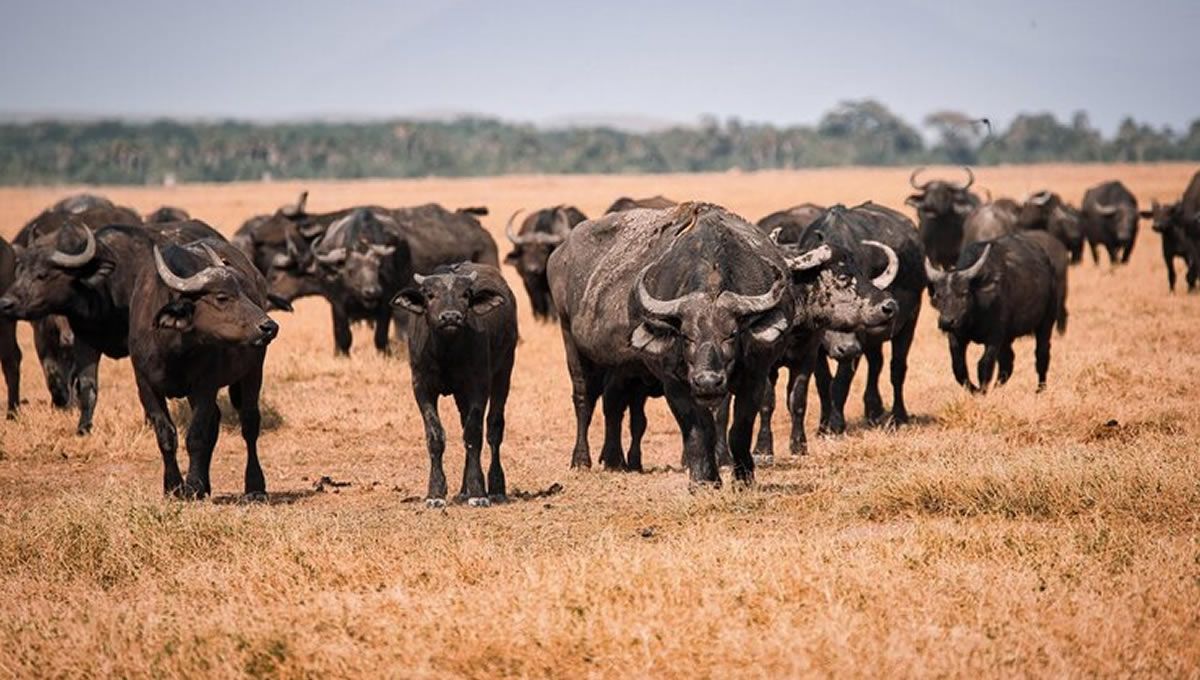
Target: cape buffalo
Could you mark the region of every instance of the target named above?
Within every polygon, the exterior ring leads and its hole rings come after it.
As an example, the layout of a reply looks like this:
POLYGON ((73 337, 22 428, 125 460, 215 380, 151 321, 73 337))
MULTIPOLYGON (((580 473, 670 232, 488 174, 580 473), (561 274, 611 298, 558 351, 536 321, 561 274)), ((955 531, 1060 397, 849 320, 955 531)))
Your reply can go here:
POLYGON ((152 424, 163 461, 163 493, 199 498, 212 494, 209 470, 220 427, 220 414, 216 399, 219 389, 228 385, 231 402, 237 410, 247 451, 244 486, 247 500, 265 499, 266 486, 256 447, 260 424, 259 400, 266 347, 278 333, 278 325, 267 316, 267 290, 264 278, 239 250, 222 239, 210 238, 183 245, 152 246, 152 264, 141 268, 133 284, 129 310, 129 347, 140 400, 148 421, 152 424), (176 459, 177 432, 166 405, 166 398, 186 398, 193 411, 186 438, 189 462, 186 479, 182 476, 176 459))
POLYGON ((660 382, 681 430, 690 478, 695 482, 720 484, 715 455, 717 436, 714 414, 731 394, 736 396, 729 444, 738 481, 752 482, 754 464, 749 449, 752 425, 763 396, 768 371, 781 354, 794 311, 788 266, 780 252, 753 226, 720 207, 701 203, 686 203, 673 209, 625 211, 579 225, 550 259, 549 279, 562 326, 577 418, 577 437, 573 466, 589 465, 586 432, 595 403, 612 372, 649 373, 660 382))
POLYGON ((769 234, 780 228, 780 242, 794 242, 798 240, 801 234, 807 227, 820 218, 825 208, 812 203, 804 203, 796 206, 769 214, 758 221, 757 226, 765 233, 769 234))
MULTIPOLYGON (((20 366, 22 355, 16 337, 16 320, 0 314, 0 367, 2 367, 7 389, 7 403, 6 414, 9 419, 14 418, 20 402, 20 366)), ((15 275, 15 257, 13 247, 0 236, 0 296, 12 285, 15 275)))
POLYGON ((1060 240, 1069 252, 1071 264, 1082 261, 1084 238, 1079 211, 1062 200, 1059 194, 1046 190, 1033 193, 1021 207, 1016 227, 1020 231, 1046 231, 1060 240))
POLYGON ((864 392, 864 411, 868 422, 878 424, 884 421, 885 411, 879 388, 879 381, 883 366, 883 344, 891 342, 890 378, 893 392, 892 422, 899 426, 910 420, 904 398, 907 361, 920 311, 922 294, 927 283, 923 266, 924 256, 915 226, 908 218, 886 207, 869 203, 850 209, 834 209, 809 229, 801 243, 818 242, 834 243, 849 251, 875 287, 888 293, 895 302, 896 312, 882 323, 853 332, 830 330, 824 331, 816 365, 817 386, 821 407, 820 427, 825 432, 842 433, 845 429, 844 408, 857 367, 859 354, 864 354, 868 365, 867 382, 864 392), (838 361, 837 374, 831 378, 826 356, 838 361))
POLYGON ((954 271, 940 271, 926 258, 925 266, 933 305, 939 312, 938 327, 947 334, 954 376, 958 383, 972 391, 987 391, 995 366, 999 362, 999 383, 1004 384, 1012 374, 1014 357, 1011 344, 1016 337, 1033 334, 1036 340, 1035 352, 1039 391, 1044 389, 1049 365, 1051 334, 1063 305, 1065 291, 1060 287, 1054 266, 1044 248, 1023 232, 972 245, 964 250, 954 271), (966 348, 971 341, 986 345, 978 365, 979 387, 971 384, 966 365, 966 348))
POLYGON ((933 180, 918 184, 917 179, 924 168, 920 167, 914 170, 909 179, 910 185, 917 191, 904 201, 917 210, 921 239, 925 253, 935 264, 943 268, 954 266, 962 247, 964 219, 980 202, 978 197, 968 191, 974 182, 974 175, 969 167, 963 166, 968 178, 963 185, 940 180, 933 180))
POLYGON ((978 206, 969 213, 964 221, 962 242, 964 247, 972 243, 994 239, 1017 231, 1017 225, 1019 213, 1019 206, 1014 202, 1008 199, 1001 199, 997 201, 984 203, 978 206))
POLYGON ((627 197, 618 198, 604 213, 606 215, 618 212, 639 208, 660 209, 673 207, 679 204, 678 202, 660 195, 651 197, 638 199, 627 197))
POLYGON ((188 241, 201 237, 221 239, 220 235, 201 221, 158 225, 154 228, 111 226, 95 231, 69 223, 54 233, 40 238, 24 250, 19 260, 14 284, 0 299, 0 314, 35 320, 56 314, 66 316, 76 341, 74 345, 75 386, 80 408, 78 434, 90 433, 98 390, 98 363, 101 354, 113 358, 123 358, 129 354, 129 305, 134 281, 140 271, 150 264, 151 247, 155 244, 188 241))
POLYGON ((437 268, 431 275, 414 275, 415 285, 400 292, 391 303, 415 316, 408 337, 413 392, 423 419, 430 462, 427 504, 435 507, 444 506, 447 486, 442 462, 446 439, 438 413, 438 398, 443 395, 453 395, 461 416, 467 457, 459 498, 474 506, 487 506, 491 499, 503 500, 507 492, 500 454, 505 425, 504 417, 518 334, 515 298, 497 268, 489 265, 464 263, 437 268), (481 457, 485 409, 491 458, 485 486, 481 457))
POLYGON ((1067 299, 1068 295, 1068 284, 1069 252, 1059 239, 1049 232, 1035 230, 1024 233, 1028 238, 1041 247, 1048 257, 1053 267, 1058 289, 1059 308, 1056 319, 1057 332, 1061 334, 1065 333, 1068 321, 1067 299))
POLYGON ((1189 292, 1195 291, 1200 283, 1200 170, 1192 178, 1179 202, 1167 204, 1153 203, 1150 211, 1141 213, 1142 217, 1152 218, 1153 229, 1162 236, 1162 254, 1166 266, 1170 291, 1174 292, 1177 278, 1174 260, 1182 257, 1186 266, 1186 280, 1189 292))
POLYGON ((152 212, 145 215, 144 221, 146 224, 180 222, 185 221, 191 218, 187 211, 177 207, 169 206, 164 205, 152 212))
POLYGON ((1099 247, 1103 246, 1108 253, 1110 264, 1127 263, 1131 254, 1137 234, 1139 213, 1136 197, 1119 181, 1109 181, 1088 189, 1081 205, 1083 231, 1091 251, 1095 264, 1099 264, 1099 247))
POLYGON ((559 205, 534 212, 526 217, 518 231, 513 231, 513 222, 521 210, 514 213, 506 223, 506 235, 514 249, 505 257, 505 263, 515 268, 520 275, 530 299, 534 318, 540 320, 555 320, 556 314, 546 278, 546 263, 551 252, 563 241, 574 226, 588 218, 574 206, 559 205))
POLYGON ((388 336, 393 311, 387 302, 412 278, 412 261, 407 240, 403 238, 391 213, 385 210, 361 208, 334 222, 314 244, 312 248, 316 271, 323 296, 331 303, 335 350, 339 354, 348 356, 352 342, 351 322, 365 320, 374 323, 374 346, 380 353, 389 354, 388 336))
MULTIPOLYGON (((64 198, 27 223, 14 238, 14 245, 25 248, 40 238, 55 233, 66 223, 85 227, 94 231, 110 225, 136 226, 142 224, 140 216, 133 210, 115 205, 106 198, 89 194, 81 194, 64 198)), ((65 319, 57 314, 30 322, 34 332, 35 347, 53 405, 57 408, 69 407, 73 391, 77 390, 76 378, 79 368, 75 359, 74 338, 65 319)))

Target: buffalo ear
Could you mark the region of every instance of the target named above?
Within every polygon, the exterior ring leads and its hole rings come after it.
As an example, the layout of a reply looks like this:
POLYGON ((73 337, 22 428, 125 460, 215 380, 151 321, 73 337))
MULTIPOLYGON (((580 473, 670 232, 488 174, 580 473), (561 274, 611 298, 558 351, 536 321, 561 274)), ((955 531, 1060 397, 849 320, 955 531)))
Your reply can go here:
POLYGON ((287 312, 294 312, 293 307, 289 301, 277 295, 271 294, 267 294, 267 300, 274 309, 287 312))
POLYGON ((82 281, 83 284, 91 288, 96 288, 104 283, 115 269, 115 263, 107 260, 100 260, 96 270, 89 276, 82 281))
POLYGON ((493 311, 505 303, 505 298, 502 294, 496 291, 487 289, 472 292, 470 303, 471 309, 476 315, 483 316, 493 311))
POLYGON ((772 344, 779 340, 788 331, 789 325, 787 317, 778 309, 774 309, 769 312, 760 316, 751 323, 748 330, 752 339, 756 342, 764 344, 772 344))
POLYGON ((401 308, 414 314, 421 315, 425 313, 427 309, 427 302, 423 294, 418 289, 412 288, 408 288, 395 295, 391 302, 392 306, 401 308))
POLYGON ((914 194, 909 196, 905 200, 905 204, 911 207, 919 208, 924 197, 918 194, 914 194))
POLYGON ((505 256, 504 263, 515 267, 518 263, 520 258, 519 254, 515 249, 505 256))
POLYGON ((643 322, 633 329, 630 340, 632 346, 637 350, 653 356, 661 356, 670 350, 674 344, 674 335, 667 325, 650 322, 643 322))
POLYGON ((186 300, 175 300, 168 303, 157 312, 154 324, 156 328, 186 332, 192 329, 193 323, 195 306, 193 302, 186 300))

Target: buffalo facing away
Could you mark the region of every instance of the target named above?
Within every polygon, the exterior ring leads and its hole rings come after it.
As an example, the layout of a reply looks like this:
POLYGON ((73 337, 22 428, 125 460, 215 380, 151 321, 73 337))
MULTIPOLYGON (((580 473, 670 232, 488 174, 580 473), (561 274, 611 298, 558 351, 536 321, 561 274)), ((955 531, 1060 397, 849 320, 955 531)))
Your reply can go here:
POLYGON ((216 399, 218 391, 228 385, 231 403, 237 409, 247 455, 243 487, 248 501, 266 499, 266 484, 256 448, 261 423, 259 404, 266 347, 278 333, 278 325, 268 317, 266 281, 238 249, 219 239, 205 239, 194 243, 152 247, 153 265, 142 268, 133 286, 130 307, 130 351, 140 400, 148 421, 152 423, 163 462, 163 492, 192 498, 211 495, 210 466, 220 427, 220 413, 216 399), (185 479, 177 463, 177 431, 167 408, 166 398, 186 398, 193 411, 186 438, 189 463, 185 479))
POLYGON ((1020 208, 1015 202, 1009 199, 1001 199, 980 204, 969 213, 964 221, 962 243, 964 247, 972 243, 994 239, 1017 231, 1017 226, 1020 208))
MULTIPOLYGON (((6 413, 8 418, 14 418, 20 402, 20 366, 22 355, 16 337, 16 320, 0 314, 0 365, 3 371, 7 392, 7 404, 6 413)), ((15 277, 15 255, 12 246, 0 236, 0 296, 9 288, 15 277)))
POLYGON ((943 268, 952 267, 957 260, 962 246, 965 217, 980 204, 979 198, 969 191, 974 182, 974 173, 964 165, 967 181, 961 185, 942 180, 932 180, 918 184, 917 179, 924 168, 914 170, 909 179, 910 185, 916 192, 908 197, 905 202, 916 209, 923 248, 926 255, 936 265, 943 268))
POLYGON ((513 213, 506 224, 506 235, 514 249, 505 257, 505 262, 517 270, 529 296, 535 319, 551 321, 557 317, 546 276, 546 265, 550 255, 556 247, 560 245, 574 227, 588 218, 574 206, 559 205, 534 212, 526 217, 517 231, 513 231, 513 222, 522 210, 513 213))
POLYGON ((442 463, 446 437, 436 407, 440 396, 453 395, 462 420, 466 459, 460 497, 474 507, 489 505, 489 498, 504 499, 507 490, 500 454, 505 425, 504 417, 518 334, 515 299, 497 268, 489 265, 463 263, 436 269, 431 275, 414 275, 415 285, 398 293, 391 303, 417 317, 409 327, 409 354, 414 395, 423 419, 430 462, 427 505, 444 506, 447 486, 442 463), (482 472, 481 453, 485 412, 491 457, 486 483, 482 472))
POLYGON ((1060 286, 1055 267, 1042 245, 1026 235, 1020 233, 1001 237, 993 241, 974 243, 965 249, 953 271, 938 270, 927 258, 925 266, 933 305, 939 312, 939 328, 947 334, 953 373, 957 382, 972 391, 986 391, 999 364, 998 383, 1004 384, 1012 374, 1014 359, 1012 344, 1015 338, 1033 334, 1036 342, 1035 354, 1039 391, 1044 388, 1050 360, 1051 335, 1064 303, 1065 290, 1060 286), (970 342, 982 343, 986 348, 978 364, 978 387, 971 383, 966 364, 966 350, 970 342))
POLYGON ((794 311, 788 266, 779 250, 757 228, 716 205, 687 202, 673 209, 624 211, 581 224, 550 258, 549 281, 560 316, 577 418, 577 442, 572 465, 581 465, 587 458, 586 432, 595 404, 609 379, 615 376, 651 376, 660 383, 680 429, 690 479, 696 483, 720 484, 715 454, 718 436, 716 414, 731 395, 735 399, 729 441, 737 480, 751 483, 755 466, 749 450, 753 424, 763 398, 768 373, 783 351, 794 311))
POLYGON ((1099 247, 1103 247, 1108 252, 1110 264, 1127 263, 1134 247, 1138 226, 1139 212, 1136 198, 1120 181, 1109 181, 1088 189, 1084 196, 1081 208, 1083 230, 1095 263, 1099 264, 1099 247))
POLYGON ((1140 215, 1153 219, 1152 228, 1162 236, 1162 253, 1167 272, 1169 289, 1174 293, 1177 277, 1174 259, 1183 258, 1186 268, 1186 281, 1189 292, 1194 292, 1200 284, 1200 170, 1192 178, 1179 202, 1166 204, 1153 203, 1151 210, 1140 215))

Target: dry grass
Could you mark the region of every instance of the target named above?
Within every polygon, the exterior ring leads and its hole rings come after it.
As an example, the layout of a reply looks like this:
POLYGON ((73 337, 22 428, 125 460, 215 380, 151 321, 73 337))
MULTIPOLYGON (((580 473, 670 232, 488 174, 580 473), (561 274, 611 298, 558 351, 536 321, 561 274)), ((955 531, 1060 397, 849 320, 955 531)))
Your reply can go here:
MULTIPOLYGON (((334 359, 328 313, 320 301, 302 302, 269 353, 265 394, 280 424, 261 439, 271 505, 237 505, 243 452, 236 429, 223 429, 214 466, 215 501, 186 504, 159 498, 160 465, 152 433, 142 422, 127 362, 104 362, 95 433, 85 440, 72 436, 74 417, 50 409, 25 327, 27 405, 19 421, 0 426, 0 676, 356 675, 429 676, 1028 675, 1200 675, 1200 412, 1196 411, 1200 296, 1167 296, 1157 236, 1145 229, 1130 266, 1115 272, 1088 263, 1071 270, 1071 331, 1055 340, 1049 390, 1035 396, 1031 342, 1020 341, 1015 379, 982 399, 965 395, 953 384, 945 344, 927 307, 910 364, 908 403, 920 424, 895 433, 862 429, 859 385, 852 394, 849 437, 814 441, 812 457, 760 471, 758 488, 689 495, 681 472, 633 475, 567 471, 573 421, 558 330, 534 324, 524 308, 506 451, 510 486, 531 493, 562 483, 563 492, 482 510, 456 507, 434 512, 406 499, 423 491, 427 459, 404 361, 376 358, 362 330, 350 360, 334 359), (325 475, 350 486, 318 485, 325 475)), ((619 194, 702 197, 754 218, 793 203, 875 200, 899 207, 907 190, 904 170, 851 170, 653 177, 543 177, 331 183, 309 186, 316 210, 354 203, 490 205, 488 225, 498 237, 511 210, 568 201, 595 215, 619 194)), ((1086 185, 1119 176, 1144 200, 1177 196, 1193 167, 1165 166, 987 168, 979 180, 999 196, 1051 186, 1077 201, 1086 185)), ((230 232, 243 218, 294 198, 299 184, 104 189, 141 210, 174 203, 230 232)), ((0 189, 0 231, 11 236, 26 218, 70 189, 0 189)), ((652 405, 647 464, 677 464, 678 438, 662 402, 652 405)), ((451 441, 459 441, 452 409, 443 405, 451 441)), ((455 446, 447 458, 452 477, 461 467, 455 446)))

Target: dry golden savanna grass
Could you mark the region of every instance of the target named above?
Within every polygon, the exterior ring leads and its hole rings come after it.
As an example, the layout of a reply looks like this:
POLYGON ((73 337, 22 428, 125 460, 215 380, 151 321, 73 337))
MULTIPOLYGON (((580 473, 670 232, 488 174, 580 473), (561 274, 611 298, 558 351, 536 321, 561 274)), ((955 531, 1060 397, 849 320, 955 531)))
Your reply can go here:
MULTIPOLYGON (((428 460, 405 361, 376 357, 362 328, 351 359, 334 359, 327 305, 303 300, 269 351, 264 398, 279 419, 260 442, 272 503, 250 507, 230 502, 240 490, 244 448, 235 429, 223 429, 214 464, 214 501, 182 502, 160 498, 161 468, 153 434, 143 423, 127 361, 103 361, 95 432, 83 440, 73 435, 75 416, 51 410, 26 326, 21 328, 26 405, 18 421, 0 424, 0 676, 553 676, 1040 675, 1200 675, 1200 352, 1200 296, 1168 295, 1157 235, 1144 227, 1131 264, 1116 271, 1089 261, 1070 270, 1070 331, 1054 340, 1049 389, 1036 395, 1031 340, 1020 341, 1015 379, 985 397, 967 396, 951 379, 946 345, 926 304, 911 359, 907 395, 918 424, 893 433, 861 426, 861 371, 851 398, 849 436, 814 440, 811 456, 759 470, 757 488, 689 494, 683 473, 624 474, 568 471, 573 422, 559 330, 533 322, 524 306, 505 451, 510 488, 533 493, 561 484, 562 492, 485 509, 429 510, 405 499, 423 493, 428 460), (314 492, 314 482, 325 476, 350 485, 314 492)), ((838 170, 666 176, 550 177, 99 188, 113 199, 143 210, 174 203, 230 233, 245 218, 291 200, 305 186, 314 210, 362 203, 488 205, 487 226, 501 243, 504 218, 515 209, 569 202, 596 216, 615 196, 661 194, 719 202, 751 219, 802 201, 903 204, 906 169, 838 170)), ((1047 186, 1078 202, 1086 186, 1120 177, 1143 200, 1177 198, 1195 168, 1181 165, 999 167, 979 170, 979 185, 1016 198, 1047 186)), ((0 190, 0 232, 11 237, 26 219, 75 187, 0 190)), ((678 436, 664 405, 655 401, 647 441, 648 465, 678 464, 678 436)), ((463 465, 456 414, 444 400, 452 481, 463 465)), ((591 435, 598 452, 599 417, 591 435)))

